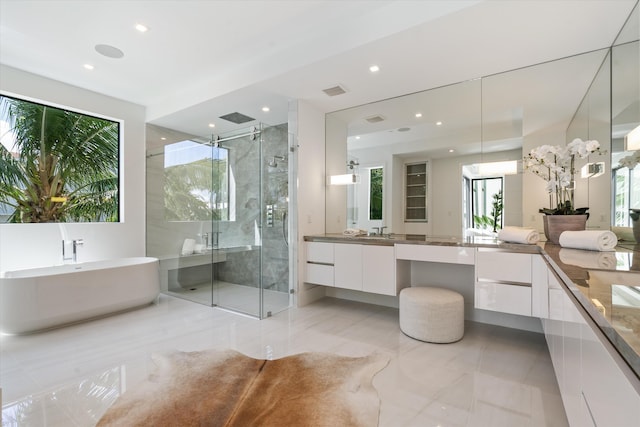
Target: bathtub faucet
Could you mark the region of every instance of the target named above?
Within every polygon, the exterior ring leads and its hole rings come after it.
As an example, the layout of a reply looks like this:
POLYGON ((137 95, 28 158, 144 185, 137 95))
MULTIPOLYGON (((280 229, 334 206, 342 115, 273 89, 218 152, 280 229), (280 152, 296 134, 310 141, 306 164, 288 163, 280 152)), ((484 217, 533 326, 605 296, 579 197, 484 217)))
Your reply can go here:
POLYGON ((77 248, 78 246, 82 246, 84 243, 83 239, 76 239, 72 241, 73 245, 73 261, 71 262, 76 263, 77 261, 77 248))

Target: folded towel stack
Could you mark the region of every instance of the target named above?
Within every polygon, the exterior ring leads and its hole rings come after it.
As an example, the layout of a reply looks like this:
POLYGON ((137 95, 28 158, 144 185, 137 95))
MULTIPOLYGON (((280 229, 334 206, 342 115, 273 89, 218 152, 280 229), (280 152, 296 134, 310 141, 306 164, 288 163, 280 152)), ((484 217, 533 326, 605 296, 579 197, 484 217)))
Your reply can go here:
POLYGON ((606 230, 583 230, 579 231, 565 231, 561 233, 559 240, 560 245, 563 247, 578 249, 583 249, 597 251, 614 251, 618 241, 617 237, 613 232, 606 230))
POLYGON ((348 228, 343 231, 343 235, 355 237, 356 236, 365 236, 369 233, 365 230, 356 228, 348 228))
POLYGON ((560 261, 565 264, 577 266, 587 269, 615 269, 617 264, 615 253, 609 252, 602 252, 588 251, 566 248, 561 248, 559 252, 560 261))
POLYGON ((516 227, 512 226, 507 226, 500 230, 498 234, 498 239, 507 242, 530 244, 536 244, 539 240, 539 234, 536 230, 529 228, 516 227))

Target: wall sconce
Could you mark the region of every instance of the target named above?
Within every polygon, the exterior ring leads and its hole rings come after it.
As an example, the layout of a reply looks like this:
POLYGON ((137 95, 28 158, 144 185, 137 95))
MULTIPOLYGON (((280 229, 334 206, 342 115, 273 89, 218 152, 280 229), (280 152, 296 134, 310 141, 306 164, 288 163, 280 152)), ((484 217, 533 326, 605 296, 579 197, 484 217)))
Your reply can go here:
POLYGON ((355 184, 360 181, 358 174, 352 173, 353 174, 334 175, 330 176, 330 185, 346 185, 355 184))
POLYGON ((640 150, 640 125, 632 130, 626 135, 624 139, 625 151, 640 150))
POLYGON ((604 174, 605 168, 604 162, 599 162, 595 163, 588 163, 584 165, 581 169, 581 178, 594 178, 604 174))
POLYGON ((352 172, 348 174, 338 175, 334 175, 330 176, 329 183, 331 185, 348 185, 355 184, 360 182, 360 176, 356 172, 355 167, 360 165, 356 161, 350 160, 347 164, 347 166, 352 172))

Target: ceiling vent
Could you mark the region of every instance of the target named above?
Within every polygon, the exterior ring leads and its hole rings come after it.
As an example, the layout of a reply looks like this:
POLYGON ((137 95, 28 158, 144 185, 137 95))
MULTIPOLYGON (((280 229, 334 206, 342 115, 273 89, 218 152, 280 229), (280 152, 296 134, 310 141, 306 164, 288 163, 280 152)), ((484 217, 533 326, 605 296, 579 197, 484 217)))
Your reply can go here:
POLYGON ((373 115, 375 116, 370 116, 365 118, 366 121, 370 123, 376 123, 384 121, 385 119, 383 116, 379 115, 373 115))
POLYGON ((322 90, 325 94, 331 97, 341 95, 345 93, 346 93, 346 91, 342 86, 338 85, 333 87, 322 90))
POLYGON ((257 120, 253 118, 237 112, 232 113, 222 116, 218 117, 225 120, 226 120, 235 124, 240 124, 250 122, 255 120, 257 120))

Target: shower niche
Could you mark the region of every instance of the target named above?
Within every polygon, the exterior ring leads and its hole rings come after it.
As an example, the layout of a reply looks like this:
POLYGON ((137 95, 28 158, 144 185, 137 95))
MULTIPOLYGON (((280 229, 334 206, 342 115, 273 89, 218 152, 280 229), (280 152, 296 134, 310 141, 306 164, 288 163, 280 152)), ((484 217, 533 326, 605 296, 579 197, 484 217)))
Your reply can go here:
POLYGON ((275 126, 256 126, 239 130, 227 135, 196 136, 152 125, 147 125, 146 200, 147 231, 146 236, 147 255, 160 258, 161 291, 169 295, 262 318, 285 309, 290 306, 289 200, 290 182, 289 136, 287 124, 275 126))

